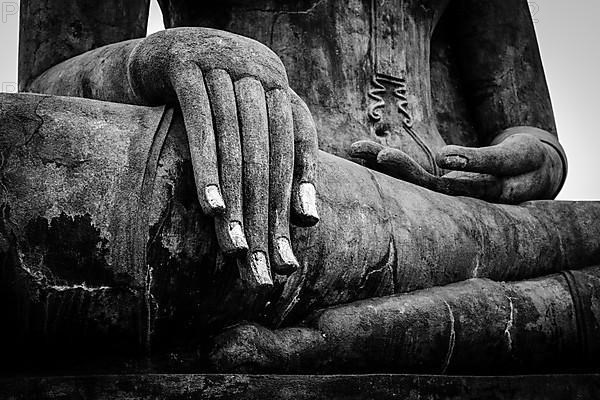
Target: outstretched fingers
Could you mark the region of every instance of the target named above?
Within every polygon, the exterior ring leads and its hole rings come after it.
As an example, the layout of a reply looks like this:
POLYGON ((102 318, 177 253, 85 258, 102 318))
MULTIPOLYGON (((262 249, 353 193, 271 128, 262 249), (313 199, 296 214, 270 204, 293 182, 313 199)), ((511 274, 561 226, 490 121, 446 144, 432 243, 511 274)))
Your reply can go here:
POLYGON ((352 144, 350 155, 353 157, 360 158, 366 161, 368 167, 402 180, 435 190, 438 178, 428 172, 408 155, 402 151, 394 148, 386 147, 378 143, 368 140, 362 140, 352 144))
POLYGON ((172 84, 175 90, 184 117, 198 197, 201 208, 205 214, 214 216, 223 214, 225 210, 225 204, 220 189, 216 146, 210 105, 202 71, 195 63, 190 62, 178 66, 176 71, 172 75, 172 84))
POLYGON ((219 160, 221 188, 226 207, 224 214, 215 216, 215 228, 218 241, 222 251, 227 255, 239 254, 247 250, 248 246, 244 231, 242 201, 242 152, 235 95, 232 80, 226 71, 217 69, 206 73, 206 84, 211 103, 217 142, 217 149, 219 160))
POLYGON ((214 216, 217 239, 223 252, 229 255, 246 254, 246 262, 239 262, 240 277, 251 288, 259 289, 272 286, 271 263, 275 272, 289 274, 298 269, 298 262, 292 251, 289 226, 292 210, 299 224, 306 226, 314 225, 318 220, 314 182, 317 152, 316 129, 308 108, 294 93, 285 89, 273 89, 266 94, 260 81, 249 76, 234 82, 226 71, 218 69, 203 73, 196 63, 178 64, 171 80, 184 116, 199 202, 203 211, 208 215, 214 216))
POLYGON ((319 220, 316 202, 316 190, 314 186, 318 153, 318 148, 316 127, 309 109, 303 101, 290 89, 289 91, 292 108, 294 131, 294 174, 292 192, 292 221, 295 225, 302 226, 314 226, 319 220))
POLYGON ((397 178, 425 187, 432 189, 436 188, 437 177, 431 174, 404 152, 393 148, 386 148, 377 154, 377 163, 379 170, 397 178))
POLYGON ((242 139, 243 159, 243 199, 244 223, 249 247, 246 264, 240 262, 240 276, 250 288, 268 287, 273 285, 269 264, 268 249, 269 181, 269 138, 267 110, 265 102, 265 94, 261 82, 248 76, 234 83, 242 139))
POLYGON ((269 198, 270 203, 269 222, 269 240, 272 268, 275 272, 282 274, 291 274, 299 267, 291 247, 289 226, 290 220, 290 197, 292 189, 294 157, 294 128, 292 110, 287 90, 275 89, 266 94, 270 134, 270 175, 269 198))

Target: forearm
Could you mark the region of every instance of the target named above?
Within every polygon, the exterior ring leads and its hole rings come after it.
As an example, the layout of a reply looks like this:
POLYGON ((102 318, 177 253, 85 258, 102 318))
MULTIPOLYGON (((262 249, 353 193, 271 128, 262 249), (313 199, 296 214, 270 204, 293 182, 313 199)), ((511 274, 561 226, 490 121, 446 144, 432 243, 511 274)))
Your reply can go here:
POLYGON ((135 39, 102 47, 72 58, 61 63, 51 68, 32 81, 24 90, 30 92, 65 96, 89 98, 99 100, 132 104, 145 104, 142 98, 136 95, 131 87, 127 71, 128 66, 132 52, 142 39, 135 39))

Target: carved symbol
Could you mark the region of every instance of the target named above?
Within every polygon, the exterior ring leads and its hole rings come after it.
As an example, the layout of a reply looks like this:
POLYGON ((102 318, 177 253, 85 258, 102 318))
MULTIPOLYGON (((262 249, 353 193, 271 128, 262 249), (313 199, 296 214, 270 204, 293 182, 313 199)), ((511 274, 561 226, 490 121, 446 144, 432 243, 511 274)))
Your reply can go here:
POLYGON ((368 93, 368 97, 374 101, 368 107, 367 112, 370 119, 373 123, 381 122, 382 116, 382 109, 386 104, 383 96, 388 90, 386 86, 391 87, 393 95, 397 100, 396 105, 399 112, 402 116, 402 124, 406 132, 421 149, 427 157, 435 176, 440 174, 439 168, 436 163, 433 153, 429 146, 424 142, 413 128, 413 119, 408 108, 409 103, 407 95, 408 91, 406 78, 399 78, 379 73, 375 73, 372 79, 372 86, 368 93))
POLYGON ((387 89, 379 82, 377 74, 372 77, 372 83, 373 87, 368 91, 368 97, 374 101, 369 105, 367 110, 369 118, 374 122, 379 122, 382 117, 381 107, 382 109, 386 104, 381 95, 385 93, 387 89))
POLYGON ((377 122, 381 121, 382 115, 381 109, 386 105, 385 101, 382 96, 387 90, 384 84, 385 83, 392 87, 394 97, 398 99, 396 103, 398 110, 403 117, 403 125, 407 128, 411 128, 413 124, 413 121, 408 109, 407 86, 406 79, 394 77, 377 73, 372 77, 372 87, 368 92, 368 97, 374 101, 368 106, 368 116, 373 122, 377 122))

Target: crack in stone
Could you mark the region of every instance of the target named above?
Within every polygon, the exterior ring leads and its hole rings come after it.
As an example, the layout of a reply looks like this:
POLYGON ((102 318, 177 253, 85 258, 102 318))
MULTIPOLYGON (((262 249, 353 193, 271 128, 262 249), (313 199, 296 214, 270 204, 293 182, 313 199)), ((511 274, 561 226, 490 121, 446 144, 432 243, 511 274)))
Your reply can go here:
POLYGON ((483 227, 478 223, 476 229, 479 249, 475 255, 475 265, 472 271, 472 278, 478 278, 479 276, 480 268, 482 263, 482 259, 484 259, 487 249, 486 250, 485 240, 486 240, 483 227))
POLYGON ((46 286, 46 288, 56 291, 61 292, 69 291, 74 290, 82 290, 88 292, 104 291, 112 289, 112 287, 108 286, 92 287, 88 287, 84 282, 83 284, 69 285, 54 285, 46 286))
POLYGON ((475 266, 472 272, 472 278, 478 278, 478 276, 480 265, 480 253, 477 253, 475 257, 475 266))
POLYGON ((327 0, 319 0, 309 8, 305 10, 291 11, 287 11, 271 9, 247 9, 247 11, 269 12, 274 14, 270 29, 270 35, 269 44, 273 48, 275 27, 278 21, 280 16, 285 15, 304 15, 312 13, 315 9, 327 0))
POLYGON ((44 121, 43 117, 39 115, 39 109, 43 103, 53 96, 40 96, 34 109, 33 114, 37 119, 35 128, 27 136, 27 131, 25 137, 22 141, 9 145, 4 151, 0 152, 1 159, 0 166, 0 191, 4 202, 8 194, 8 189, 4 183, 6 180, 5 174, 7 173, 6 166, 14 150, 26 146, 38 135, 44 121))
POLYGON ((396 251, 394 241, 390 238, 389 244, 389 248, 386 262, 380 267, 372 269, 369 272, 366 268, 361 279, 361 284, 358 290, 363 290, 367 284, 370 276, 376 273, 381 272, 388 270, 392 273, 392 288, 395 293, 395 283, 394 266, 396 262, 396 251))
POLYGON ((152 266, 148 265, 147 269, 145 291, 146 320, 146 348, 149 353, 151 348, 152 330, 152 320, 153 312, 158 306, 155 300, 155 298, 152 292, 153 278, 153 270, 152 266))
MULTIPOLYGON (((276 322, 275 326, 278 327, 283 323, 289 314, 300 300, 300 295, 305 283, 308 266, 304 260, 301 266, 301 273, 299 279, 299 281, 296 285, 292 298, 288 304, 283 310, 280 316, 276 322)), ((291 283, 289 280, 286 286, 291 283)))
POLYGON ((328 0, 319 0, 311 6, 305 10, 289 11, 271 8, 246 8, 242 11, 249 12, 261 12, 274 13, 286 15, 300 15, 309 14, 313 12, 316 8, 328 0))
POLYGON ((450 331, 448 349, 443 368, 441 374, 445 374, 448 368, 452 358, 454 350, 456 337, 455 326, 455 320, 453 312, 450 306, 446 300, 443 301, 447 308, 449 313, 450 323, 450 331))
POLYGON ((79 284, 65 285, 55 285, 47 283, 48 277, 41 271, 35 271, 23 264, 21 259, 18 267, 22 270, 44 289, 51 290, 58 292, 64 292, 69 291, 80 290, 90 292, 104 291, 113 289, 113 287, 107 286, 101 286, 97 287, 89 286, 84 282, 79 284))
MULTIPOLYGON (((394 225, 392 222, 392 217, 389 213, 385 206, 386 203, 384 194, 382 189, 375 175, 371 170, 367 169, 371 179, 377 190, 380 198, 383 205, 383 209, 385 213, 385 217, 389 227, 390 243, 394 250, 394 256, 398 248, 396 242, 396 235, 394 229, 394 225)), ((398 278, 398 261, 396 256, 391 265, 392 269, 392 287, 393 293, 396 293, 398 278)))
POLYGON ((507 296, 508 301, 509 299, 510 310, 510 314, 504 333, 507 339, 507 344, 510 351, 512 351, 512 338, 510 330, 512 329, 514 321, 514 306, 512 300, 512 298, 507 296))

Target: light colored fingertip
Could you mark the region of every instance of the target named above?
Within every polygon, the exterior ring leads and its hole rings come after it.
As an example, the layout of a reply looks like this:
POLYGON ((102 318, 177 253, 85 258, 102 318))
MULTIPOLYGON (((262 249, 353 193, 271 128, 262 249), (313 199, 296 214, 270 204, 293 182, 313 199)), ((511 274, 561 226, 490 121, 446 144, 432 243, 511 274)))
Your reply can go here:
POLYGON ((298 197, 299 195, 299 201, 300 211, 306 219, 314 220, 314 224, 319 221, 319 216, 317 211, 316 202, 316 190, 313 183, 300 183, 298 197))
POLYGON ((276 243, 277 245, 278 254, 283 262, 287 264, 298 264, 296 258, 293 253, 289 239, 285 237, 277 239, 276 243))
POLYGON ((229 224, 229 236, 232 244, 236 251, 244 251, 248 249, 248 245, 241 223, 236 221, 234 221, 229 224))
POLYGON ((222 196, 219 187, 216 185, 208 185, 205 189, 205 194, 206 200, 211 211, 215 214, 221 214, 225 212, 226 207, 222 196))
POLYGON ((451 169, 456 169, 460 170, 466 168, 468 164, 469 160, 467 157, 456 154, 451 155, 447 155, 443 157, 443 161, 442 166, 443 167, 451 169))
POLYGON ((299 264, 293 252, 289 239, 286 237, 282 237, 277 239, 275 244, 276 250, 276 262, 274 267, 276 268, 276 272, 283 275, 288 275, 294 272, 299 268, 299 264))
POLYGON ((249 270, 246 274, 242 274, 242 277, 245 282, 251 286, 258 287, 266 287, 273 286, 273 283, 265 252, 259 251, 255 251, 248 256, 248 263, 249 270))

